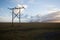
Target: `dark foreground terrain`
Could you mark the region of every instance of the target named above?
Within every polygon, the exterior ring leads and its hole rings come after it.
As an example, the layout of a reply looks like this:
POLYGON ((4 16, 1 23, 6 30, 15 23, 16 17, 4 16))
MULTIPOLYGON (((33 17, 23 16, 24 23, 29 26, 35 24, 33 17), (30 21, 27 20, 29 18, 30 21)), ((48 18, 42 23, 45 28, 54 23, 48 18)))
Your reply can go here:
POLYGON ((60 40, 60 24, 58 23, 24 23, 18 24, 20 23, 14 23, 13 25, 10 23, 0 23, 0 40, 60 40))

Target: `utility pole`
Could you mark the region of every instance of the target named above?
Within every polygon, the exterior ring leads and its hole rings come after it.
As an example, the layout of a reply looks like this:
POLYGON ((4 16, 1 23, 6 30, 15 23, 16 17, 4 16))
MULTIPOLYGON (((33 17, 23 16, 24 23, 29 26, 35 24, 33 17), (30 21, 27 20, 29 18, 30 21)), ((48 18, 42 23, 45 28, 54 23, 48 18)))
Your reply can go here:
POLYGON ((12 11, 12 25, 16 16, 17 18, 18 16, 19 22, 20 24, 20 19, 21 13, 21 9, 25 9, 23 5, 22 7, 18 7, 10 8, 8 9, 12 11))

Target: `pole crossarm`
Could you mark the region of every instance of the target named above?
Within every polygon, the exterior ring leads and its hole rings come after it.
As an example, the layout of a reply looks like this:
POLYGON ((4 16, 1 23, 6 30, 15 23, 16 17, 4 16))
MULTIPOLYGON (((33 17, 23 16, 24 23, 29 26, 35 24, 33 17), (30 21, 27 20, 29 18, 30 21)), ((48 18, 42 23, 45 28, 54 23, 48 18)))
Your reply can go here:
POLYGON ((24 9, 22 8, 26 9, 23 7, 18 7, 20 8, 14 7, 16 8, 7 8, 11 10, 18 9, 24 9))

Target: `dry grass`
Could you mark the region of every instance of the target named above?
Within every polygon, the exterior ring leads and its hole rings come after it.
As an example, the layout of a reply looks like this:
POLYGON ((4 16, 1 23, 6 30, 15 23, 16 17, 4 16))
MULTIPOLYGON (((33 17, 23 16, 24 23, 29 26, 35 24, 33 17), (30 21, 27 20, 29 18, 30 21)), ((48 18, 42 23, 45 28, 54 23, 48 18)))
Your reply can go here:
POLYGON ((21 24, 17 23, 14 23, 13 25, 10 23, 0 23, 0 40, 53 40, 51 39, 55 40, 59 39, 58 35, 59 37, 60 35, 60 29, 59 24, 60 26, 59 22, 58 24, 54 23, 19 23, 21 24), (58 25, 58 26, 57 27, 57 25, 58 25), (52 37, 53 38, 51 38, 51 37, 52 37))

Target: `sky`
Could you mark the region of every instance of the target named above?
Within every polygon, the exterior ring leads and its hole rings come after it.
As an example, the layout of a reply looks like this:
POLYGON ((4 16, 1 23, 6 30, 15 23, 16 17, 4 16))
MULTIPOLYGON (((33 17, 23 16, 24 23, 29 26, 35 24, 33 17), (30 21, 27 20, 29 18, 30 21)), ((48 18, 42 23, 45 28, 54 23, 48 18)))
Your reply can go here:
POLYGON ((24 4, 28 6, 27 7, 24 11, 25 12, 21 13, 22 17, 25 17, 25 14, 27 16, 28 14, 28 18, 31 16, 39 15, 42 16, 49 14, 53 12, 60 11, 60 0, 0 0, 0 19, 2 17, 6 17, 10 18, 11 16, 11 10, 7 9, 10 8, 12 8, 17 6, 19 4, 20 5, 24 4))

